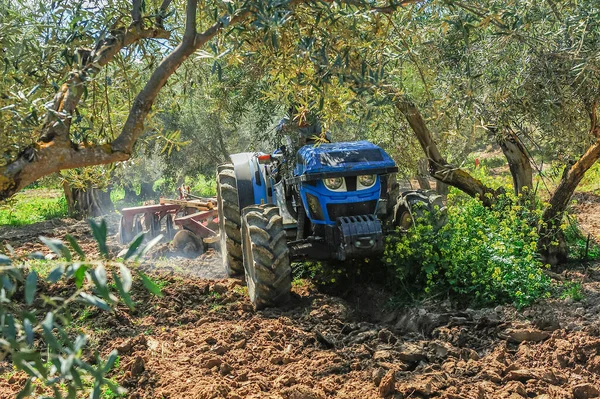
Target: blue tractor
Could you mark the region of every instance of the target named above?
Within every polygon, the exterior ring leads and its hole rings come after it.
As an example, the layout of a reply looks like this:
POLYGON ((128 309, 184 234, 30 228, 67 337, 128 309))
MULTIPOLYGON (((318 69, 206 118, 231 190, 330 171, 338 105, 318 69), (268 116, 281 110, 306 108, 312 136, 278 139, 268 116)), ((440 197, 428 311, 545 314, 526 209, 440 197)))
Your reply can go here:
POLYGON ((367 141, 303 145, 295 154, 287 154, 285 146, 270 154, 260 153, 242 153, 231 155, 231 162, 217 167, 217 195, 220 230, 220 245, 224 267, 230 276, 245 274, 250 299, 257 308, 281 305, 289 299, 292 280, 290 262, 310 260, 341 260, 376 256, 383 253, 385 234, 409 228, 418 213, 424 210, 432 211, 437 208, 443 212, 441 198, 433 192, 414 190, 398 193, 394 178, 398 168, 390 156, 380 147, 367 141))

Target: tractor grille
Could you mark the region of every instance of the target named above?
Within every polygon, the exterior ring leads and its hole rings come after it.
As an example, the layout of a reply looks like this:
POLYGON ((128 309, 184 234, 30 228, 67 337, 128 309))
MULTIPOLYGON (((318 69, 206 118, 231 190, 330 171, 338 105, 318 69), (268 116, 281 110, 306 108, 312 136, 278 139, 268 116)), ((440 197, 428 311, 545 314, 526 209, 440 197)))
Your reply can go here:
POLYGON ((339 217, 346 216, 354 216, 374 214, 376 209, 377 204, 377 200, 373 200, 369 201, 359 202, 354 203, 338 204, 327 204, 327 209, 329 216, 330 220, 334 220, 339 217))

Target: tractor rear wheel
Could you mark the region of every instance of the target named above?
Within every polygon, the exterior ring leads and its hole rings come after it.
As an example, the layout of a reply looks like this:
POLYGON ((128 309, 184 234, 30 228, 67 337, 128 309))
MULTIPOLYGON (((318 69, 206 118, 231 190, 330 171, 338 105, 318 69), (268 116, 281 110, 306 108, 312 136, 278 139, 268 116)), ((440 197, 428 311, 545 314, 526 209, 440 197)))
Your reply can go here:
POLYGON ((230 162, 217 167, 217 200, 220 237, 220 247, 224 268, 229 276, 244 274, 243 257, 241 246, 241 214, 239 206, 237 184, 233 166, 230 162))
POLYGON ((283 219, 279 213, 279 208, 273 205, 267 204, 245 207, 242 220, 243 256, 248 291, 251 301, 257 309, 273 306, 278 306, 287 302, 290 297, 292 277, 285 231, 283 225, 283 219))
POLYGON ((413 226, 418 218, 426 217, 428 213, 431 220, 436 231, 440 229, 447 221, 447 213, 445 204, 443 202, 442 197, 432 190, 411 190, 402 192, 399 196, 393 210, 393 227, 406 231, 413 226))

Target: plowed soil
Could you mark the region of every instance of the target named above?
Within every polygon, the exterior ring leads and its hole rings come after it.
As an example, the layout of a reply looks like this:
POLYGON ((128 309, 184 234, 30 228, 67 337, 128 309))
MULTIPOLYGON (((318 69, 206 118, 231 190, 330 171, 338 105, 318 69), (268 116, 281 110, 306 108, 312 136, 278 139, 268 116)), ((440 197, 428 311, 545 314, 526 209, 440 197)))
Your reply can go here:
POLYGON ((578 193, 574 196, 578 203, 574 206, 579 224, 584 231, 590 234, 600 243, 600 196, 589 193, 578 193))
MULTIPOLYGON (((440 300, 399 308, 389 307, 386 293, 374 286, 358 286, 344 298, 322 294, 308 281, 296 281, 292 301, 286 308, 255 311, 250 303, 242 280, 220 278, 220 257, 212 250, 195 259, 189 259, 164 249, 142 266, 163 286, 164 298, 152 296, 137 285, 134 310, 119 307, 114 313, 92 312, 80 328, 90 335, 92 348, 106 355, 115 348, 120 354, 119 368, 111 375, 127 389, 129 398, 278 398, 301 399, 326 398, 535 398, 591 398, 600 396, 600 264, 589 264, 554 277, 560 280, 575 280, 583 284, 584 300, 577 302, 569 298, 545 300, 523 311, 507 306, 490 309, 457 309, 447 301, 440 300)), ((13 397, 25 380, 19 373, 0 380, 0 398, 13 397)), ((3 239, 12 241, 19 251, 43 249, 24 237, 25 233, 12 240, 3 233, 3 239)), ((28 229, 39 234, 60 236, 60 230, 43 231, 28 229)), ((9 363, 0 363, 1 370, 8 371, 9 363)), ((112 240, 113 253, 121 250, 112 240)), ((81 236, 87 235, 84 225, 80 226, 81 236)))

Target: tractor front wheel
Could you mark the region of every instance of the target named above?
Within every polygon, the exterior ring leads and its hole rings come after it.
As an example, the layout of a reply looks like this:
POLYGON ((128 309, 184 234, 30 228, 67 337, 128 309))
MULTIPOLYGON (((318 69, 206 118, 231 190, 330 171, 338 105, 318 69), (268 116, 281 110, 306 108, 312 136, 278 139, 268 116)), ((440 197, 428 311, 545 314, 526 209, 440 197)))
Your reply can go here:
POLYGON ((406 231, 414 225, 417 219, 424 217, 429 217, 436 231, 440 229, 447 221, 447 215, 446 208, 441 196, 434 191, 430 190, 411 190, 402 192, 399 196, 393 210, 393 227, 406 231))
POLYGON ((289 300, 291 289, 291 269, 289 261, 289 255, 283 221, 276 206, 268 204, 262 205, 250 206, 244 209, 244 215, 242 219, 243 258, 248 290, 251 301, 257 309, 274 306, 280 306, 289 300))
POLYGON ((241 214, 239 206, 237 184, 233 166, 232 164, 229 163, 218 166, 217 170, 217 201, 220 237, 220 249, 224 267, 229 276, 239 275, 244 273, 242 249, 241 248, 241 214))

